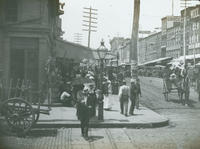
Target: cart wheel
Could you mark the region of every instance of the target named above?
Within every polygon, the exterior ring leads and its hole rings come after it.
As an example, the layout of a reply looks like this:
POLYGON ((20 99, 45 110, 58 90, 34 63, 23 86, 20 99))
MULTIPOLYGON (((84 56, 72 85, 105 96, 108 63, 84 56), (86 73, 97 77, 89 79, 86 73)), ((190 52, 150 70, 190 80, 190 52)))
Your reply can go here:
POLYGON ((17 133, 24 134, 29 131, 33 124, 35 119, 35 117, 32 106, 26 101, 21 98, 19 98, 15 97, 17 98, 12 98, 8 100, 3 103, 3 109, 5 118, 8 124, 11 129, 12 130, 17 133))

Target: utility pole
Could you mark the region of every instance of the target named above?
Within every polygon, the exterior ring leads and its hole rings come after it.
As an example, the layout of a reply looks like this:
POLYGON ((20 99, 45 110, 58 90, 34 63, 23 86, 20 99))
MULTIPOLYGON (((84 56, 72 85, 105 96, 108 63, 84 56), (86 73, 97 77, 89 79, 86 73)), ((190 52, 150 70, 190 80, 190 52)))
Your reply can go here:
POLYGON ((172 16, 174 16, 174 0, 172 0, 172 16))
POLYGON ((87 27, 82 30, 84 31, 88 31, 88 47, 90 47, 91 32, 96 32, 97 26, 94 25, 97 24, 97 9, 94 9, 90 7, 91 8, 84 8, 84 16, 83 16, 84 18, 83 23, 84 21, 83 27, 87 27))
POLYGON ((134 0, 134 13, 133 17, 132 32, 131 40, 130 49, 130 55, 129 60, 130 64, 133 59, 137 64, 138 60, 138 48, 137 44, 138 42, 138 37, 139 23, 140 7, 140 0, 134 0))
POLYGON ((78 44, 81 44, 82 38, 83 37, 81 33, 75 33, 74 36, 74 42, 78 44))

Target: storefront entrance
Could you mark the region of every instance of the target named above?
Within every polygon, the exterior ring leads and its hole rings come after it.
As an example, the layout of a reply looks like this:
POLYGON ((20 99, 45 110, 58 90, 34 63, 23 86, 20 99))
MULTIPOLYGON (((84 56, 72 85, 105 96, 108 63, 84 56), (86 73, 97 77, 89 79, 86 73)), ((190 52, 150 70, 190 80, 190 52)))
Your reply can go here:
POLYGON ((38 43, 36 39, 17 38, 15 38, 11 40, 10 60, 10 79, 12 79, 14 84, 18 83, 17 82, 17 80, 23 80, 25 81, 30 80, 33 86, 37 88, 38 88, 38 55, 39 57, 38 43))

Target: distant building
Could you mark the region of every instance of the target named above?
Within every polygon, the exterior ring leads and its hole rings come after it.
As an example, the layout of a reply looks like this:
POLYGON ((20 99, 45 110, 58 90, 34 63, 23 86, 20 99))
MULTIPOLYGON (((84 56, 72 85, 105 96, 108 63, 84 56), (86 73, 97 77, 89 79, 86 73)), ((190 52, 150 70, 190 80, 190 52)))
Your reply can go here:
POLYGON ((117 55, 118 53, 119 57, 119 64, 125 63, 129 63, 130 56, 129 52, 130 54, 130 39, 126 39, 122 37, 114 37, 110 42, 111 48, 111 52, 115 55, 117 55))
POLYGON ((181 22, 181 17, 179 16, 167 16, 165 17, 164 17, 161 19, 162 23, 161 31, 162 35, 161 50, 161 57, 166 57, 166 54, 167 50, 166 52, 167 44, 167 31, 170 27, 171 28, 176 25, 176 24, 181 22))
MULTIPOLYGON (((162 23, 161 32, 155 33, 153 33, 144 38, 140 38, 138 41, 138 63, 140 64, 157 59, 165 57, 170 57, 177 58, 183 55, 184 54, 183 49, 183 32, 184 10, 181 11, 181 16, 168 16, 164 17, 161 19, 162 23)), ((186 10, 186 30, 185 34, 186 48, 185 46, 186 51, 186 55, 191 55, 200 54, 200 5, 197 5, 192 7, 188 7, 186 10)), ((120 63, 124 63, 128 61, 130 45, 130 39, 129 41, 125 39, 122 37, 116 37, 110 42, 111 44, 111 48, 114 53, 118 52, 120 56, 120 63)))
MULTIPOLYGON (((200 54, 200 5, 197 5, 193 7, 190 7, 190 9, 188 9, 188 14, 187 12, 188 16, 188 27, 187 27, 189 31, 188 34, 188 53, 189 55, 194 54, 200 54)), ((183 16, 183 11, 182 14, 183 16)))
POLYGON ((182 48, 183 40, 182 35, 183 37, 182 30, 180 23, 175 24, 173 27, 167 29, 166 42, 166 55, 167 57, 171 57, 176 58, 181 56, 182 54, 182 48))
POLYGON ((151 35, 144 38, 139 39, 138 52, 139 57, 138 62, 140 64, 145 63, 145 62, 153 60, 161 57, 161 32, 156 33, 152 34, 151 35))

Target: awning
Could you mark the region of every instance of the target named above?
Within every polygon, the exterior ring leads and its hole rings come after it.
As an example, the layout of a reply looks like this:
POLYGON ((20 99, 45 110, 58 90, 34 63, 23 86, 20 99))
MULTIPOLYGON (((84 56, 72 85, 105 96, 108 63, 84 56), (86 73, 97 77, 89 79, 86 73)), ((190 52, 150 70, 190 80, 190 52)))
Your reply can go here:
MULTIPOLYGON (((185 56, 186 60, 193 60, 195 58, 196 59, 200 59, 200 54, 194 54, 196 55, 193 54, 191 55, 187 55, 185 56)), ((176 59, 174 60, 184 61, 184 56, 182 56, 176 59)))
POLYGON ((165 57, 161 58, 150 61, 144 63, 137 66, 151 66, 159 64, 159 65, 164 64, 164 65, 168 63, 168 62, 174 58, 171 57, 165 57))
POLYGON ((87 47, 77 44, 62 40, 58 39, 56 41, 56 57, 63 58, 74 59, 76 61, 82 61, 84 59, 94 59, 93 52, 93 50, 87 47))
MULTIPOLYGON (((116 57, 116 56, 109 52, 108 52, 105 57, 105 59, 109 60, 117 58, 116 57)), ((93 53, 93 58, 97 60, 99 59, 99 57, 97 51, 98 50, 94 50, 92 51, 93 53)))

